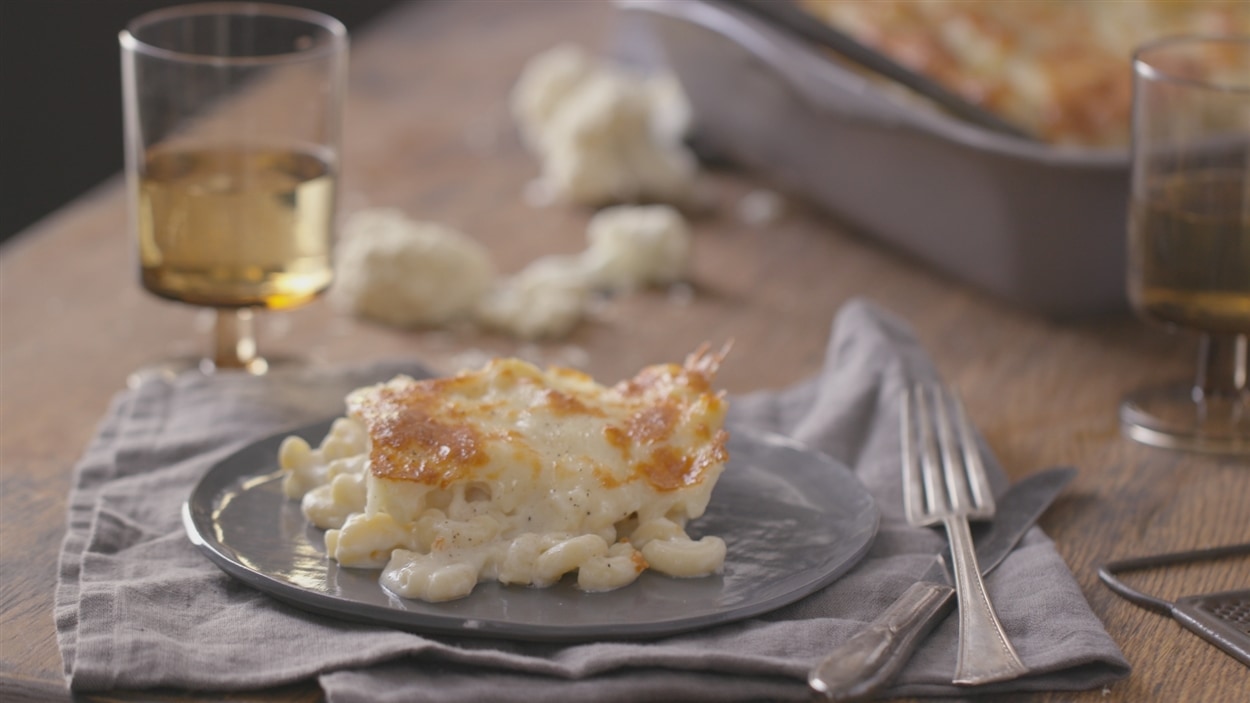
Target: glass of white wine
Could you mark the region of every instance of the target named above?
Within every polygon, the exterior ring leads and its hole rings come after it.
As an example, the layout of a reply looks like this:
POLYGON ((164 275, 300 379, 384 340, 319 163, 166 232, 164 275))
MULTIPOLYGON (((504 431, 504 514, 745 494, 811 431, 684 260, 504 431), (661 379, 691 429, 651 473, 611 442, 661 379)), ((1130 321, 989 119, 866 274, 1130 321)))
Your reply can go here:
POLYGON ((1250 330, 1250 37, 1169 37, 1142 46, 1134 55, 1133 150, 1128 241, 1128 292, 1133 308, 1150 321, 1197 335, 1199 351, 1195 378, 1130 393, 1121 404, 1121 421, 1127 436, 1148 444, 1177 449, 1241 454, 1250 453, 1250 384, 1248 358, 1250 330))
POLYGON ((209 3, 169 7, 137 17, 120 33, 127 184, 141 283, 146 290, 165 299, 216 309, 215 345, 210 356, 160 364, 160 371, 237 369, 256 374, 265 373, 270 363, 258 353, 253 318, 256 309, 284 310, 307 304, 331 284, 341 122, 349 41, 342 22, 321 13, 289 6, 248 3, 209 3))

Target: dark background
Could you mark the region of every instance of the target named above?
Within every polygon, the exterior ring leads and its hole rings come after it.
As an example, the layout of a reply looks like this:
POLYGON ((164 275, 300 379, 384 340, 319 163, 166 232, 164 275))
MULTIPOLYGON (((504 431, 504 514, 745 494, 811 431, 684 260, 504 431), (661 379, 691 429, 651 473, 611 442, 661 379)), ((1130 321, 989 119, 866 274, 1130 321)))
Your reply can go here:
MULTIPOLYGON (((190 0, 0 0, 0 194, 0 242, 123 169, 122 117, 118 34, 130 19, 149 10, 186 3, 190 0)), ((323 11, 343 21, 350 30, 359 27, 401 0, 296 0, 282 3, 323 11)))

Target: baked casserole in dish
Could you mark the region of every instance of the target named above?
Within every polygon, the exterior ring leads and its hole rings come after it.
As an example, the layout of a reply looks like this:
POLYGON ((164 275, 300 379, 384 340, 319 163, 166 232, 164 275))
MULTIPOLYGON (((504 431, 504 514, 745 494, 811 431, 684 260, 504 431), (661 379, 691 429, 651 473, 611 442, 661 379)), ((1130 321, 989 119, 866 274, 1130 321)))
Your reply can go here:
POLYGON ((1147 2, 895 0, 794 0, 787 8, 798 10, 1023 128, 1035 138, 1004 134, 958 118, 893 83, 885 81, 768 17, 754 0, 619 0, 622 35, 634 58, 661 64, 676 73, 691 103, 699 147, 756 172, 781 189, 817 203, 843 223, 939 271, 1019 307, 1057 318, 1125 311, 1125 233, 1129 178, 1129 124, 1132 46, 1163 33, 1250 33, 1250 2, 1147 2))

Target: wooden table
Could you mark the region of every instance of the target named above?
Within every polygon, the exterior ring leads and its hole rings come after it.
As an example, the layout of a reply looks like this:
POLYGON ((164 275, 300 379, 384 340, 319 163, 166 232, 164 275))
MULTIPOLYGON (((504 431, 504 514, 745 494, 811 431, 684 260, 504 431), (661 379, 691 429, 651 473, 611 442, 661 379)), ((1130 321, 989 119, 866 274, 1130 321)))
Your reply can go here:
MULTIPOLYGON (((1245 460, 1162 451, 1136 444, 1120 436, 1116 400, 1131 387, 1169 375, 1184 376, 1191 362, 1191 341, 1148 328, 1126 316, 1056 323, 1014 310, 919 267, 863 237, 844 231, 804 205, 791 202, 783 221, 767 227, 749 226, 735 217, 735 203, 758 184, 748 175, 718 172, 705 176, 716 207, 695 221, 694 298, 685 304, 653 291, 622 298, 566 340, 537 346, 469 332, 404 332, 352 320, 323 303, 264 319, 262 344, 272 349, 300 350, 316 360, 334 362, 411 356, 448 369, 467 351, 529 355, 552 362, 586 360, 586 369, 602 379, 619 379, 647 363, 678 358, 704 340, 739 340, 721 379, 731 392, 783 387, 819 369, 833 316, 844 300, 866 295, 910 321, 948 381, 961 389, 971 413, 1013 479, 1055 463, 1076 465, 1081 473, 1067 495, 1042 520, 1096 612, 1135 668, 1133 674, 1104 693, 1021 696, 1020 700, 1220 701, 1250 690, 1250 671, 1164 617, 1141 610, 1112 595, 1097 579, 1095 566, 1112 558, 1230 543, 1250 539, 1250 467, 1245 460)), ((52 621, 53 591, 71 469, 128 372, 153 359, 206 346, 202 314, 149 297, 136 285, 120 180, 116 178, 3 246, 1 261, 0 452, 2 618, 0 636, 0 700, 67 699, 52 621)), ((534 209, 521 196, 537 165, 521 146, 505 109, 509 90, 523 60, 566 39, 603 49, 611 38, 613 10, 600 2, 481 2, 423 2, 402 8, 355 39, 345 145, 344 209, 386 205, 461 229, 488 244, 501 269, 512 272, 539 254, 579 251, 589 212, 565 205, 534 209)), ((1167 596, 1212 592, 1250 585, 1250 566, 1244 560, 1138 576, 1134 583, 1167 596)), ((315 700, 312 685, 268 693, 265 698, 315 700)))

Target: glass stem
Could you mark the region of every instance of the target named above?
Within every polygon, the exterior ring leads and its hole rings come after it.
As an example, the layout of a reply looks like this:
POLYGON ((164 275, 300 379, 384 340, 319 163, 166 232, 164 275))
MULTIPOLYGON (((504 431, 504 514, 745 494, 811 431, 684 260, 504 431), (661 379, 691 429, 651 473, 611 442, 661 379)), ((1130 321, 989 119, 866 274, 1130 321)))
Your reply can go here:
POLYGON ((1193 400, 1199 404, 1208 399, 1219 398, 1235 402, 1240 398, 1243 402, 1250 399, 1250 362, 1248 334, 1231 334, 1203 333, 1200 338, 1196 379, 1193 391, 1193 400))
POLYGON ((217 317, 215 327, 215 346, 212 360, 215 367, 219 369, 242 369, 251 370, 258 361, 254 322, 254 312, 249 308, 228 309, 222 308, 217 310, 217 317))

